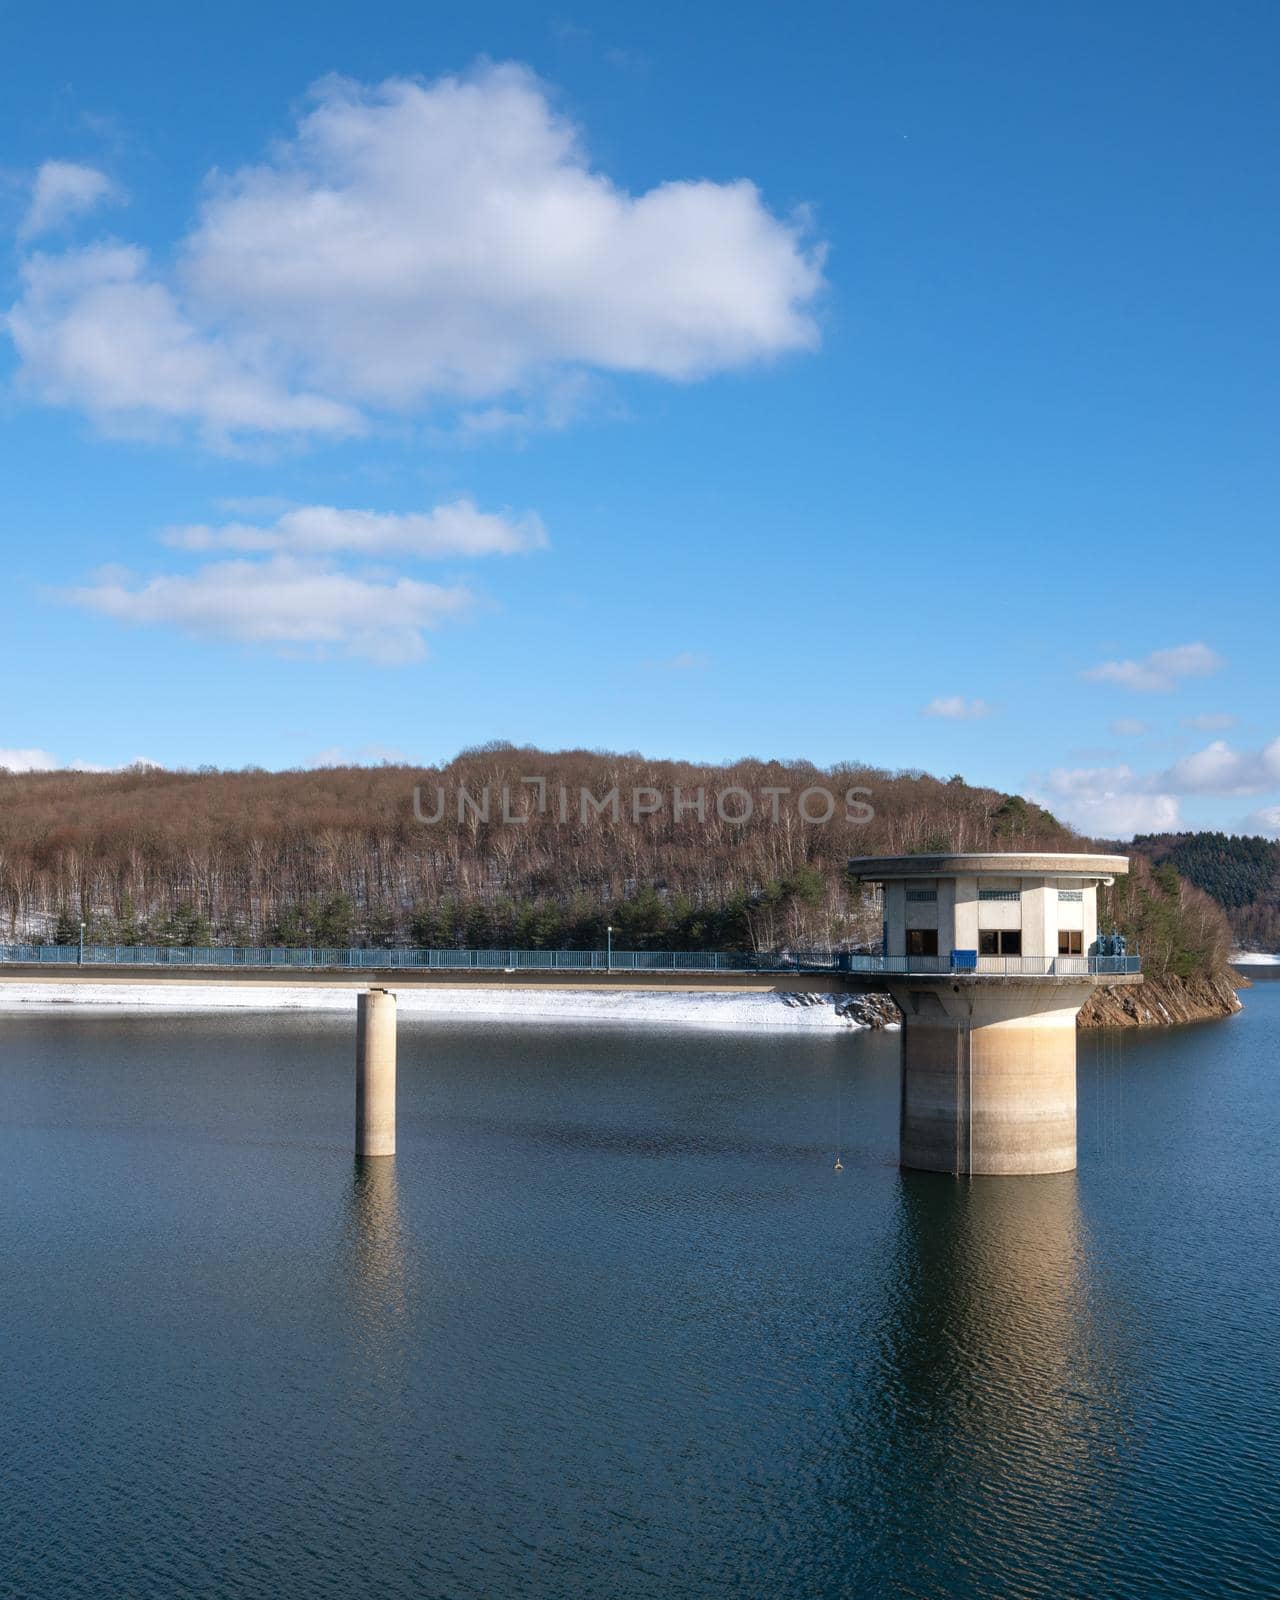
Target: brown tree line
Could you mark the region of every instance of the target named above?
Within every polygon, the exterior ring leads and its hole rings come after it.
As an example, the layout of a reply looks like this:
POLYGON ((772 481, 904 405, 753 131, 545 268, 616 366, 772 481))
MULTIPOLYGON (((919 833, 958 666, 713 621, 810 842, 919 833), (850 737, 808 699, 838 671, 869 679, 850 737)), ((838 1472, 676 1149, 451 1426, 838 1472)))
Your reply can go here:
POLYGON ((491 746, 469 750, 441 769, 345 767, 275 772, 136 768, 112 774, 0 772, 0 929, 8 940, 76 938, 83 919, 89 940, 106 943, 346 943, 595 947, 612 921, 620 943, 644 947, 769 949, 868 943, 879 934, 879 907, 847 881, 850 856, 955 849, 1070 848, 1081 842, 1044 810, 1018 797, 914 771, 891 772, 851 762, 824 769, 802 761, 744 760, 721 766, 650 760, 635 754, 491 746))

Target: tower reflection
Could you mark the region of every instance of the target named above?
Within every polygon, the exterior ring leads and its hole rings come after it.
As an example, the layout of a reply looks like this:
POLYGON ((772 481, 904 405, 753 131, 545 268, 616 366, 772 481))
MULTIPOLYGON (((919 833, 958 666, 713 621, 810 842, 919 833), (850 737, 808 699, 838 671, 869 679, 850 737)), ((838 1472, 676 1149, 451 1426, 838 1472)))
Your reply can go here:
POLYGON ((1070 1543, 1076 1564, 1107 1516, 1117 1456, 1131 1427, 1123 1327, 1091 1264, 1080 1209, 1077 1173, 1050 1176, 978 1178, 961 1184, 925 1174, 901 1173, 898 1226, 870 1358, 867 1438, 876 1441, 866 1462, 879 1493, 895 1502, 896 1558, 915 1568, 923 1585, 948 1581, 949 1553, 967 1549, 971 1580, 982 1569, 1000 1593, 1030 1592, 1052 1575, 1056 1553, 1070 1543))

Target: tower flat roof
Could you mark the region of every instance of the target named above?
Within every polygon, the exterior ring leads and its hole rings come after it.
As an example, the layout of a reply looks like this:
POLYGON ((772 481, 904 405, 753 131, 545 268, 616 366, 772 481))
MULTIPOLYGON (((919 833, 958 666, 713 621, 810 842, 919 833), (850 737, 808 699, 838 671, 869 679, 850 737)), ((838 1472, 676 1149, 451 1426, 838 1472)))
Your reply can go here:
POLYGON ((956 877, 962 875, 1103 878, 1125 875, 1129 872, 1129 857, 1121 855, 1054 853, 991 852, 984 853, 930 854, 899 856, 879 856, 852 858, 848 864, 849 871, 857 877, 874 882, 903 878, 956 877))

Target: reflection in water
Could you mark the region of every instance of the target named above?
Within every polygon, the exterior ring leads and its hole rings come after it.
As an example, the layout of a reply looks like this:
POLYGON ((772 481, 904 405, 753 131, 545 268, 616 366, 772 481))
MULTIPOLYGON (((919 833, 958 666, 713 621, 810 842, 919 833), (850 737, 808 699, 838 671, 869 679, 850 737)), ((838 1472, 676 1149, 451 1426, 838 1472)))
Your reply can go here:
POLYGON ((868 1353, 865 1436, 878 1444, 863 1464, 871 1480, 856 1487, 882 1500, 886 1515, 873 1519, 890 1538, 872 1559, 902 1572, 917 1569, 924 1593, 946 1581, 949 1593, 986 1592, 998 1575, 1005 1593, 1040 1593, 1062 1556, 1067 1529, 1074 1571, 1106 1522, 1116 1454, 1131 1430, 1120 1341, 1107 1307, 1097 1303, 1097 1274, 1087 1266, 1076 1175, 980 1178, 962 1184, 927 1174, 902 1173, 897 1233, 887 1271, 886 1301, 868 1353), (905 1498, 915 1502, 909 1523, 889 1513, 905 1498), (968 1570, 963 1581, 946 1568, 962 1558, 968 1570))
POLYGON ((332 1140, 350 1127, 350 1026, 343 1017, 8 1017, 0 1057, 0 1258, 20 1292, 0 1296, 0 1590, 30 1600, 269 1596, 274 1600, 606 1597, 610 1600, 1190 1600, 1280 1596, 1280 1379, 1273 1261, 1280 1180, 1280 984, 1266 984, 1232 1022, 1126 1037, 1123 1089, 1089 1040, 1080 1054, 1080 1176, 954 1180, 896 1170, 898 1039, 878 1032, 842 1037, 420 1023, 419 1058, 430 1053, 431 1117, 405 1118, 400 1156, 355 1164, 332 1140))
POLYGON ((342 1257, 344 1285, 350 1308, 350 1323, 372 1377, 393 1378, 399 1374, 405 1341, 408 1310, 405 1224, 399 1199, 395 1157, 355 1158, 347 1200, 342 1257))

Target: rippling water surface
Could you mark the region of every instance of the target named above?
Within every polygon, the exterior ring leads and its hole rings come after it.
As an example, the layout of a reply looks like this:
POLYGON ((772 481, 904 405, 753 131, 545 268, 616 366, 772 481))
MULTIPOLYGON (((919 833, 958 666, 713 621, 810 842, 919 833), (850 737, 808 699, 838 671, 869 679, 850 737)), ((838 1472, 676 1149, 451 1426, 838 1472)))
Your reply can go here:
POLYGON ((351 1026, 337 1019, 29 1016, 0 1019, 0 1595, 36 1600, 173 1597, 799 1597, 1280 1596, 1280 1396, 1276 1283, 1280 1180, 1280 984, 1254 988, 1242 1018, 1168 1033, 1081 1040, 1081 1170, 1065 1177, 960 1181, 896 1171, 897 1036, 806 1037, 402 1024, 400 1155, 390 1163, 351 1160, 351 1026))

